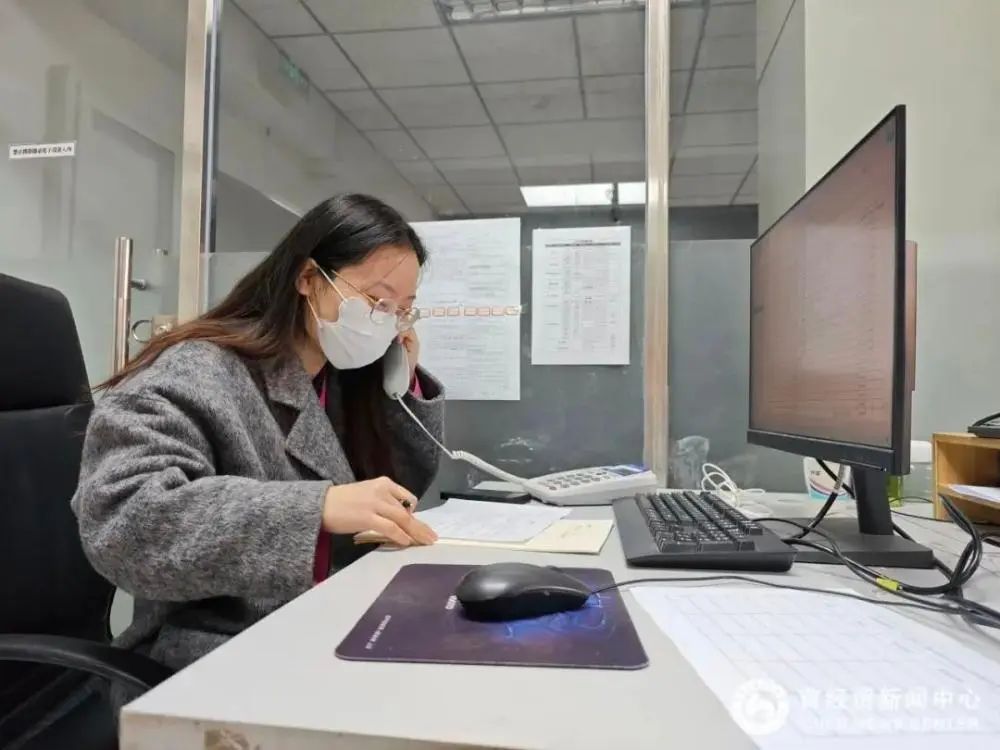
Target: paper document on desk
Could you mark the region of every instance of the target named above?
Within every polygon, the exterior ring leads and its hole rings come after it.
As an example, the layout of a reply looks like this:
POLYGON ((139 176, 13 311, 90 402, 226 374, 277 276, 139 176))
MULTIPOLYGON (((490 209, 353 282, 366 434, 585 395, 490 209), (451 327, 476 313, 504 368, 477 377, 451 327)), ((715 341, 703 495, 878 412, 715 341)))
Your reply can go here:
MULTIPOLYGON (((418 511, 415 515, 437 533, 441 542, 461 541, 508 545, 529 542, 569 513, 571 509, 532 505, 510 505, 502 503, 450 499, 441 505, 425 511, 418 511)), ((361 543, 386 541, 378 533, 370 531, 355 535, 355 541, 361 543)))
POLYGON ((632 589, 633 595, 761 750, 859 749, 908 750, 1000 747, 1000 666, 986 653, 977 653, 955 640, 883 606, 821 593, 680 584, 632 589))
POLYGON ((569 513, 569 509, 532 505, 512 505, 503 503, 450 499, 438 507, 416 513, 417 517, 432 528, 441 539, 470 540, 488 542, 527 542, 569 513))
POLYGON ((522 551, 576 554, 599 554, 614 525, 612 520, 590 520, 562 519, 556 521, 536 536, 525 542, 500 542, 457 539, 441 539, 442 543, 467 546, 498 548, 522 551))

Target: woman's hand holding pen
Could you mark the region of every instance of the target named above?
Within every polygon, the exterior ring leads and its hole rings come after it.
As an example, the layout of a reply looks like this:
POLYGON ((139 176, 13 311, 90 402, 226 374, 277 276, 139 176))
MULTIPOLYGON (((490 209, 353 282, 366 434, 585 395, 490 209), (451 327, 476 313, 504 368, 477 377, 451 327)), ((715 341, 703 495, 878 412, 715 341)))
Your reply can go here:
POLYGON ((323 527, 327 532, 341 534, 355 534, 367 531, 373 531, 400 547, 431 544, 438 540, 433 530, 414 516, 412 512, 416 505, 417 497, 385 476, 376 479, 330 487, 327 491, 323 511, 323 527))

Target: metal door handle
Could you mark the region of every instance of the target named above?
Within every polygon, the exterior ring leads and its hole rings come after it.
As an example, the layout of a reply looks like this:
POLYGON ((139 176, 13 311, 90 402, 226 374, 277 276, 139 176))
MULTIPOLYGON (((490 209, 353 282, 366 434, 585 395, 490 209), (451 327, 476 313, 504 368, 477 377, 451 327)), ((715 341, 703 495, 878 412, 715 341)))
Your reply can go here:
POLYGON ((148 343, 152 335, 152 319, 143 319, 134 322, 130 327, 131 338, 138 343, 143 344, 148 343), (150 325, 150 335, 144 339, 140 337, 137 332, 140 326, 145 325, 146 324, 150 325))

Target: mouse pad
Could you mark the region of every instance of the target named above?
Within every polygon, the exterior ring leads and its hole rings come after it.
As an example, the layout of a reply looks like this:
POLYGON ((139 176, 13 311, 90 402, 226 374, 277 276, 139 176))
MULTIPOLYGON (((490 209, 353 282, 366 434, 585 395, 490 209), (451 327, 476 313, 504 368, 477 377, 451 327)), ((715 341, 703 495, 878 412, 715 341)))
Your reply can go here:
MULTIPOLYGON (((618 589, 593 595, 582 609, 530 619, 496 623, 475 622, 466 618, 454 594, 460 579, 475 566, 414 564, 402 567, 336 650, 337 657, 350 660, 615 669, 639 669, 649 663, 618 589)), ((611 574, 604 569, 562 568, 595 589, 615 583, 611 574)))

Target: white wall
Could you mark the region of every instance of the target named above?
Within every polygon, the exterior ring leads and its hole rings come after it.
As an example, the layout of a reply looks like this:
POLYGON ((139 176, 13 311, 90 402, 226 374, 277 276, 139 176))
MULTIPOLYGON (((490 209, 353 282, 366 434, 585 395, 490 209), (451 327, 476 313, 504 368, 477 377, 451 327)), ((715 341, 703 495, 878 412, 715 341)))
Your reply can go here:
POLYGON ((758 219, 761 232, 769 226, 805 191, 806 91, 804 57, 804 3, 800 0, 757 0, 758 153, 758 219))
POLYGON ((1000 2, 988 0, 858 0, 806 0, 806 179, 810 185, 897 102, 907 104, 907 235, 918 243, 919 264, 917 392, 914 404, 914 432, 921 438, 936 430, 963 429, 973 419, 1000 408, 1000 292, 1000 39, 1000 2))
MULTIPOLYGON (((1000 1, 979 0, 793 0, 793 6, 761 85, 760 222, 764 227, 831 166, 896 103, 907 104, 907 235, 919 244, 917 391, 914 402, 914 437, 926 437, 933 431, 963 429, 973 418, 996 410, 1000 401, 1000 350, 995 337, 1000 325, 1000 89, 1000 1), (781 154, 777 144, 765 151, 765 143, 804 143, 803 159, 781 154), (782 48, 793 51, 782 58, 782 48)), ((770 5, 788 5, 788 0, 759 0, 759 14, 770 5)))

